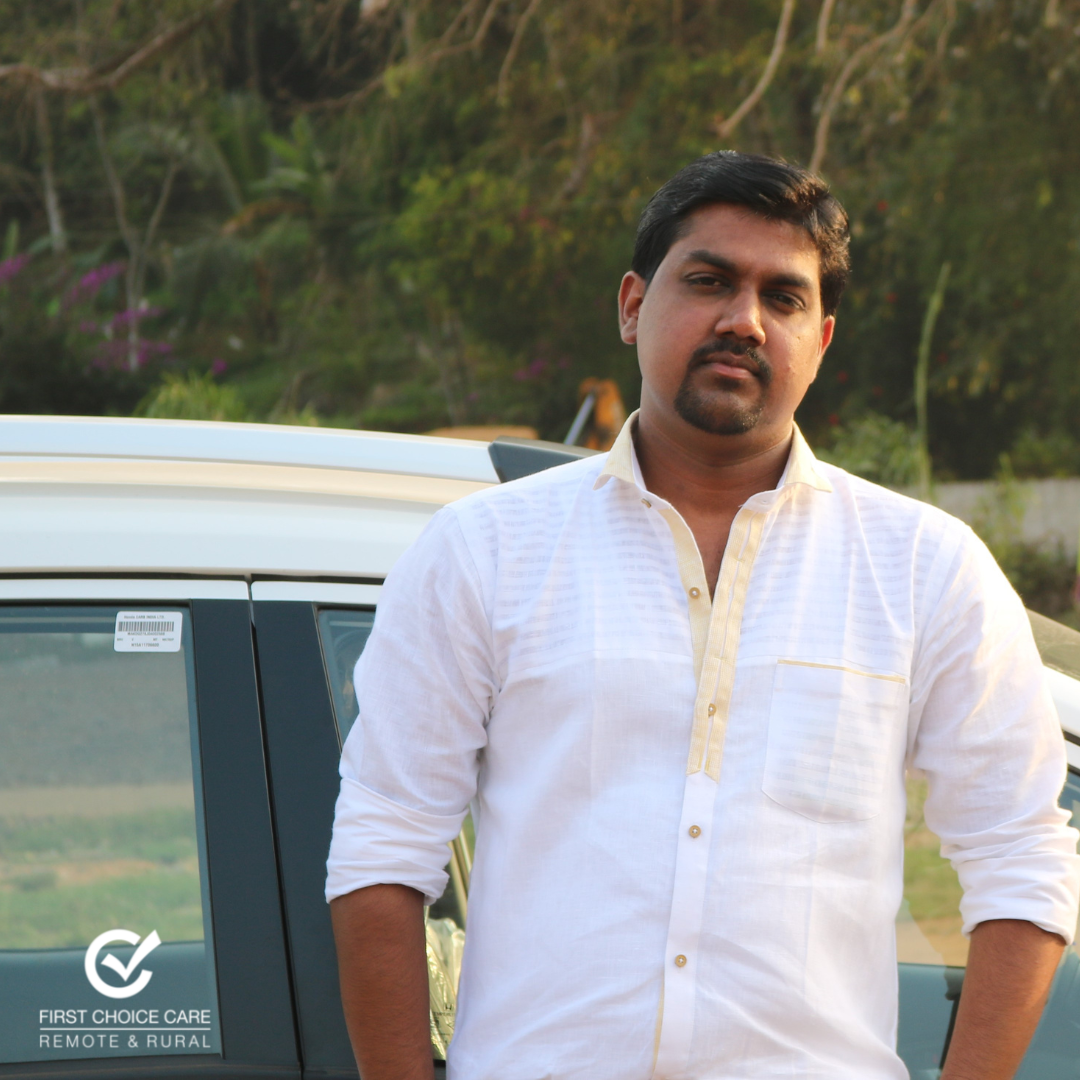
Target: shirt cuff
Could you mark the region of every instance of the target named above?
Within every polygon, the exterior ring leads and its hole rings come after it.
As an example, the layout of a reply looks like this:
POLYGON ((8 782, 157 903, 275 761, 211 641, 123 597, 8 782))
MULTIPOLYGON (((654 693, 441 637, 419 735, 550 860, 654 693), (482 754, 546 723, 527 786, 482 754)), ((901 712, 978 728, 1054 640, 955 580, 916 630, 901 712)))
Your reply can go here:
POLYGON ((468 809, 452 816, 436 816, 402 806, 347 777, 343 777, 336 805, 333 833, 327 865, 326 900, 331 900, 361 888, 377 884, 402 884, 422 892, 428 906, 442 895, 447 883, 448 845, 459 833, 468 809))
POLYGON ((1077 895, 1080 890, 1080 857, 1073 853, 1040 852, 999 860, 989 859, 964 862, 957 867, 964 894, 960 905, 963 922, 962 932, 967 936, 980 923, 991 920, 1008 919, 1028 921, 1047 931, 1060 935, 1068 945, 1073 943, 1077 927, 1077 895))

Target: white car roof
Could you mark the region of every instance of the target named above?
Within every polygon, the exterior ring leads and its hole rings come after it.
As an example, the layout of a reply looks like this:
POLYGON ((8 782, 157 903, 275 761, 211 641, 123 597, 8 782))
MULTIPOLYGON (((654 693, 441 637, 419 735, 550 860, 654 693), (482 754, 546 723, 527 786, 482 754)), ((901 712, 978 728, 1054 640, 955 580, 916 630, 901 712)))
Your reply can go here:
POLYGON ((232 576, 276 575, 379 580, 440 506, 498 482, 486 443, 433 437, 288 426, 166 420, 65 417, 0 416, 0 573, 173 573, 232 576))
POLYGON ((298 426, 157 419, 0 415, 0 456, 5 459, 13 457, 128 459, 132 460, 163 459, 180 461, 266 464, 374 471, 494 483, 498 481, 485 442, 404 434, 298 426))

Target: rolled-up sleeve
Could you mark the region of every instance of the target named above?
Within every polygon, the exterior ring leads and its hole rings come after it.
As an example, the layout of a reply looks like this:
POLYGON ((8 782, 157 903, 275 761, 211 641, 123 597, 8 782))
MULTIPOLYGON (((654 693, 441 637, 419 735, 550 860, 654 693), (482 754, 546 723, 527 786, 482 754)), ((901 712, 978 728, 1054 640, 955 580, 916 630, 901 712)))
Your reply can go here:
POLYGON ((476 790, 479 755, 486 742, 486 726, 496 688, 484 585, 453 509, 442 510, 389 574, 381 595, 372 634, 357 665, 354 680, 359 713, 344 746, 340 767, 341 783, 327 868, 326 900, 375 884, 404 884, 421 892, 429 905, 441 895, 447 883, 448 843, 457 835, 476 790))
POLYGON ((1072 942, 1076 927, 1080 872, 1076 833, 1058 803, 1067 765, 1060 726, 1023 605, 982 543, 968 532, 945 578, 945 585, 930 613, 913 676, 911 764, 927 776, 929 787, 925 809, 926 823, 942 840, 941 854, 951 860, 963 889, 961 911, 965 935, 983 921, 1002 919, 1027 920, 1072 942))

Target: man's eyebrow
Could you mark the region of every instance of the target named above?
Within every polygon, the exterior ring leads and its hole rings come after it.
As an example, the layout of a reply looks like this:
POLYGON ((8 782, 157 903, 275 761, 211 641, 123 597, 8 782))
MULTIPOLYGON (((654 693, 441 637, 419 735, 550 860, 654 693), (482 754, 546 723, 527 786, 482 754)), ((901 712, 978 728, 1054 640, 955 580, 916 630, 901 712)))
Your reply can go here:
MULTIPOLYGON (((704 249, 699 249, 687 253, 686 262, 702 262, 723 271, 734 274, 738 273, 738 268, 736 264, 727 258, 704 249)), ((794 288, 813 291, 814 284, 811 280, 803 275, 784 273, 770 279, 769 284, 775 286, 794 288)))

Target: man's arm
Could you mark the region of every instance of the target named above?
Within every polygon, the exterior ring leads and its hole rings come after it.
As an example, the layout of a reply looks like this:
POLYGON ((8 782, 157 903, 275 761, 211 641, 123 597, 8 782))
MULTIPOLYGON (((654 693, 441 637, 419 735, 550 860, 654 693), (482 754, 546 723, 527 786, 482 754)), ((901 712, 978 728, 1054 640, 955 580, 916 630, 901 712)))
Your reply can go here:
POLYGON ((332 900, 330 906, 338 957, 342 1001, 349 1034, 361 1076, 366 1080, 432 1080, 434 1074, 429 1022, 429 998, 422 894, 405 885, 382 884, 362 888, 332 900))
POLYGON ((994 920, 981 923, 971 932, 969 957, 955 1027, 941 1080, 1011 1080, 1020 1063, 1041 1016, 1064 945, 1060 937, 1023 920, 994 920))

